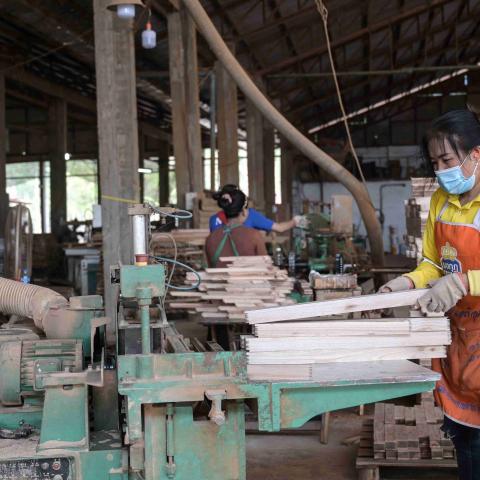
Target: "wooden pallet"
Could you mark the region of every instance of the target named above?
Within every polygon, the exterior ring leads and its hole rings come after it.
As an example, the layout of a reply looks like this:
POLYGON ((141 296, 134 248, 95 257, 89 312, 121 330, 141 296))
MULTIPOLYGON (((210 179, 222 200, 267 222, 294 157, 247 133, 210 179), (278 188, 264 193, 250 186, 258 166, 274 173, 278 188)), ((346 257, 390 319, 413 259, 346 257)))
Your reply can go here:
POLYGON ((360 444, 357 453, 356 466, 359 480, 380 480, 380 469, 385 467, 420 469, 457 469, 457 463, 455 459, 374 459, 373 430, 373 419, 369 419, 364 422, 361 434, 360 444))

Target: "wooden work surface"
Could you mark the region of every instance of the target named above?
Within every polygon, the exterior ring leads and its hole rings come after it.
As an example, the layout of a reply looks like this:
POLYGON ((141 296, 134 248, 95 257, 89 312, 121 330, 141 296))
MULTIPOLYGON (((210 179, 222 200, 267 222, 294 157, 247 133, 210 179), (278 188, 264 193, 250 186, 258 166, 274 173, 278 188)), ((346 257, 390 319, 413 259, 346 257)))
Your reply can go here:
POLYGON ((312 365, 312 376, 311 380, 301 383, 312 383, 323 386, 366 385, 364 384, 395 383, 434 382, 440 379, 440 375, 426 368, 407 360, 398 360, 393 361, 361 362, 330 364, 318 364, 312 365))

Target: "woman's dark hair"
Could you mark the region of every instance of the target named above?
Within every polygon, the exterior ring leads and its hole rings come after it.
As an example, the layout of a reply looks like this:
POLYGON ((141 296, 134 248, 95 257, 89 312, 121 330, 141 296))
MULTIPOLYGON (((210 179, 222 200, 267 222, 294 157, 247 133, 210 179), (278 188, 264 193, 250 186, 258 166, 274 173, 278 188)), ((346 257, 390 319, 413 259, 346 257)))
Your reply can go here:
POLYGON ((223 186, 221 190, 213 194, 213 198, 217 201, 218 206, 224 211, 227 218, 236 218, 247 205, 247 197, 236 185, 228 184, 223 186))
POLYGON ((433 173, 432 165, 428 147, 429 142, 433 139, 439 140, 439 145, 443 145, 446 141, 460 158, 463 153, 467 153, 476 146, 480 146, 480 123, 478 117, 473 111, 466 109, 460 109, 448 112, 442 115, 433 121, 430 127, 424 135, 422 139, 421 148, 423 157, 427 162, 428 166, 433 173))

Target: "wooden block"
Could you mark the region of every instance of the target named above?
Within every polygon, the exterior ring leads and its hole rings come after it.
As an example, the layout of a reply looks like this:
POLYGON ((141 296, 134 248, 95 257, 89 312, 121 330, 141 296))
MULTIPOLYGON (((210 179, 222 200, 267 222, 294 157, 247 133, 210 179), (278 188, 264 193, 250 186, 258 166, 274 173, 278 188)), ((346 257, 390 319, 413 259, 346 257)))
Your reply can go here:
POLYGON ((397 447, 395 435, 395 425, 393 424, 385 424, 385 447, 386 451, 394 449, 397 447))
POLYGON ((401 425, 405 424, 405 407, 400 405, 395 405, 394 418, 395 416, 395 423, 401 425))
POLYGON ((426 423, 421 423, 423 424, 417 424, 416 427, 416 431, 417 437, 420 443, 428 444, 429 440, 429 429, 426 423))
POLYGON ((415 423, 415 418, 414 409, 412 408, 406 407, 405 410, 405 424, 408 425, 414 425, 415 423))
POLYGON ((385 451, 385 403, 375 403, 374 419, 374 423, 373 446, 375 451, 385 451))
POLYGON ((433 401, 427 401, 423 403, 426 418, 426 422, 429 424, 436 424, 437 422, 437 415, 435 412, 435 407, 433 401))
POLYGON ((415 405, 414 407, 415 423, 416 425, 420 424, 424 424, 427 423, 426 415, 424 410, 423 405, 415 405))
POLYGON ((395 425, 395 434, 396 444, 399 449, 402 448, 408 448, 409 444, 408 431, 409 427, 405 425, 397 425, 399 424, 395 425))
POLYGON ((443 424, 444 418, 444 414, 441 408, 439 407, 434 407, 434 410, 437 421, 437 423, 443 424))
POLYGON ((410 450, 407 448, 398 448, 397 451, 397 456, 398 460, 409 460, 410 458, 410 450))
POLYGON ((385 454, 385 458, 389 460, 393 460, 397 459, 397 451, 396 449, 394 450, 386 450, 385 454))
POLYGON ((395 405, 391 403, 385 403, 385 424, 395 424, 395 413, 394 415, 395 409, 395 405))

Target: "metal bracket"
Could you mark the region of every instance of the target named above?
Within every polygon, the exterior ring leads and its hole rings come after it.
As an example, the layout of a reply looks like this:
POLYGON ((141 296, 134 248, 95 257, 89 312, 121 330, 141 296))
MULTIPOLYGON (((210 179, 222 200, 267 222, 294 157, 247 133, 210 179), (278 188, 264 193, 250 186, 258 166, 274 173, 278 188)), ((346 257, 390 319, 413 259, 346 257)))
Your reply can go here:
POLYGON ((215 389, 217 390, 209 390, 205 391, 205 397, 212 402, 212 406, 210 411, 208 415, 209 419, 214 423, 219 426, 223 425, 225 422, 225 411, 223 411, 221 407, 222 401, 226 399, 226 390, 215 389))

